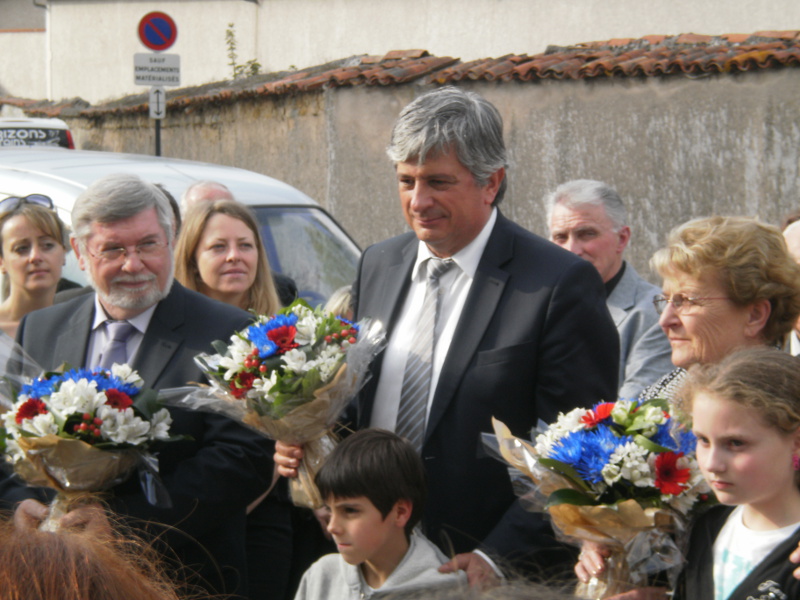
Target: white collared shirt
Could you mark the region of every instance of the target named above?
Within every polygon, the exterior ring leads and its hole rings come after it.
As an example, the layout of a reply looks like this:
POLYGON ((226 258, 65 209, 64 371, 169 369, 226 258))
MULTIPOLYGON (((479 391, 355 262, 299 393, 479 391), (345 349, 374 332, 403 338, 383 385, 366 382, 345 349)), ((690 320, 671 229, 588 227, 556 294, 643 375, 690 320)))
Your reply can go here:
MULTIPOLYGON (((86 365, 80 365, 89 368, 96 367, 100 362, 103 351, 108 341, 108 331, 104 324, 109 319, 96 293, 95 294, 94 302, 95 306, 94 318, 88 344, 86 365)), ((157 303, 138 315, 126 320, 136 329, 128 338, 126 348, 128 359, 128 364, 132 363, 135 356, 140 346, 150 321, 157 305, 157 303)))
POLYGON ((796 356, 800 356, 800 338, 796 329, 793 329, 790 335, 790 351, 791 355, 796 356))
MULTIPOLYGON (((426 291, 426 270, 421 267, 422 263, 433 255, 425 244, 420 240, 416 260, 411 275, 411 283, 401 313, 389 339, 373 406, 370 426, 394 431, 397 417, 406 361, 416 322, 426 291)), ((482 255, 497 219, 497 210, 493 208, 489 218, 479 234, 464 248, 451 257, 458 267, 453 267, 440 278, 440 306, 435 335, 436 344, 434 349, 430 390, 428 400, 428 415, 441 371, 482 255)))

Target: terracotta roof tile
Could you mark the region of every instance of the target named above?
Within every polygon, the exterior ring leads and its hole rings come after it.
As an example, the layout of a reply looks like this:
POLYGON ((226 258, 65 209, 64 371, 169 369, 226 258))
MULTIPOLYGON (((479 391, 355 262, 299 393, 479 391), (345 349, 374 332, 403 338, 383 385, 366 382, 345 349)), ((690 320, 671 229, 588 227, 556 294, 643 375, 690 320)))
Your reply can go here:
MULTIPOLYGON (((167 111, 192 111, 210 105, 221 105, 248 98, 305 93, 327 88, 349 86, 391 86, 414 82, 446 84, 461 81, 509 81, 534 82, 546 79, 582 79, 620 77, 697 76, 800 66, 800 31, 760 31, 753 34, 729 34, 714 36, 689 33, 675 36, 651 35, 636 39, 623 38, 582 43, 572 46, 549 46, 544 53, 534 55, 518 54, 462 62, 457 58, 431 56, 425 49, 394 50, 382 56, 366 55, 353 57, 305 69, 259 75, 240 80, 219 82, 167 92, 167 111)), ((21 106, 28 114, 53 116, 75 114, 91 117, 111 113, 147 113, 147 94, 142 93, 93 107, 78 99, 55 103, 0 97, 0 102, 21 106)))

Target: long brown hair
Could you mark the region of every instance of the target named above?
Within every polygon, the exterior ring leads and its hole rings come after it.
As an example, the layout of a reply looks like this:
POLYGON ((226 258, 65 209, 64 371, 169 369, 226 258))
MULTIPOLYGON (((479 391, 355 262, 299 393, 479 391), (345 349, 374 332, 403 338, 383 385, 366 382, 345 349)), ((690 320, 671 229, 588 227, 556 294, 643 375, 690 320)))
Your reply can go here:
POLYGON ((238 202, 230 200, 218 200, 211 202, 206 202, 193 206, 186 215, 175 250, 175 278, 187 288, 197 291, 201 283, 196 257, 197 248, 209 219, 216 214, 222 214, 243 222, 253 233, 257 248, 258 258, 255 279, 248 292, 247 308, 255 311, 260 314, 272 314, 281 308, 256 218, 246 206, 238 202))

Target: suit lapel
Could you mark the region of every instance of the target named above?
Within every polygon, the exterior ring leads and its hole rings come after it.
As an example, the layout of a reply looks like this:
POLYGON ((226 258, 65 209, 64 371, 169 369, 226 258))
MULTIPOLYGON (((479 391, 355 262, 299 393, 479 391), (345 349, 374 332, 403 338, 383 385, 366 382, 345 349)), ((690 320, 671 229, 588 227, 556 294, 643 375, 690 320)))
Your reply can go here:
POLYGON ((89 341, 94 315, 94 302, 95 294, 86 294, 85 300, 70 319, 56 339, 52 356, 60 360, 60 364, 52 367, 57 367, 64 363, 74 368, 90 367, 94 365, 85 365, 89 341))
POLYGON ((439 377, 430 412, 425 434, 426 441, 438 424, 457 391, 500 302, 509 276, 501 267, 513 257, 514 234, 504 218, 498 213, 498 219, 484 251, 469 292, 439 377))
MULTIPOLYGON (((184 325, 184 298, 181 287, 174 283, 171 292, 164 300, 160 301, 154 312, 143 339, 132 365, 139 373, 149 388, 158 388, 157 383, 173 356, 179 350, 183 337, 176 332, 184 325)), ((202 328, 202 323, 196 325, 202 328)))
POLYGON ((412 242, 406 245, 401 253, 399 262, 389 266, 386 270, 385 283, 379 294, 380 300, 375 306, 385 311, 379 316, 388 332, 392 329, 400 313, 402 301, 406 298, 406 293, 410 284, 410 274, 418 252, 418 242, 416 238, 412 238, 412 242))
POLYGON ((625 319, 629 311, 635 304, 636 284, 636 280, 633 274, 635 273, 630 265, 626 264, 624 273, 622 277, 607 300, 607 307, 615 325, 619 327, 620 323, 625 319))

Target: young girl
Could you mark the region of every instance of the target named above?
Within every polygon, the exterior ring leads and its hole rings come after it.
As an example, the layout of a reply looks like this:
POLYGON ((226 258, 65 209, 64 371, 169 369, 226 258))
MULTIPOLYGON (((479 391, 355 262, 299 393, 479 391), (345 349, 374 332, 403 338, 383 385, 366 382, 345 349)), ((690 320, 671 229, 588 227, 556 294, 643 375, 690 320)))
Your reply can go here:
POLYGON ((776 349, 755 348, 736 352, 718 363, 692 368, 678 398, 678 409, 689 416, 698 441, 696 453, 699 466, 720 503, 699 518, 693 525, 685 568, 673 597, 677 600, 713 599, 718 600, 782 600, 800 598, 800 581, 792 576, 793 565, 788 558, 800 541, 800 430, 800 360, 776 349))

